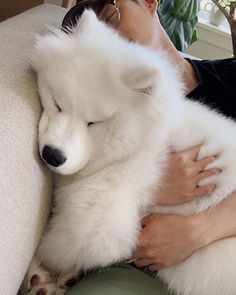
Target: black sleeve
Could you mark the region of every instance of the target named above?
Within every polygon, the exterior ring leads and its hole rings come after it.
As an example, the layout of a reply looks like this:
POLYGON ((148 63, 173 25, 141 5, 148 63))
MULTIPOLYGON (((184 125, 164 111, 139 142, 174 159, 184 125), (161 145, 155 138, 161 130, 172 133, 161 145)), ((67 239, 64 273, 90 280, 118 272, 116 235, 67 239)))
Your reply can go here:
POLYGON ((198 87, 188 94, 187 96, 189 99, 201 101, 202 103, 206 104, 212 108, 216 109, 227 117, 231 117, 236 120, 236 58, 228 58, 230 59, 216 60, 211 61, 209 60, 197 60, 185 59, 191 63, 195 70, 199 83, 198 87))

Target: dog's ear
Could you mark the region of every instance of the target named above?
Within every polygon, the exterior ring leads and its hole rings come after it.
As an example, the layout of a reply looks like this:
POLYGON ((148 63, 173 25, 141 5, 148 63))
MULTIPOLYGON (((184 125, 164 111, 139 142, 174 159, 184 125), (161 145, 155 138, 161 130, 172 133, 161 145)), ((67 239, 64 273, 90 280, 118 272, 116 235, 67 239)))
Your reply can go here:
POLYGON ((94 11, 90 9, 85 9, 85 10, 79 20, 78 25, 78 29, 82 30, 82 31, 87 28, 96 28, 96 25, 97 27, 99 21, 98 20, 96 15, 94 11))
POLYGON ((152 92, 154 88, 157 84, 160 77, 160 74, 157 68, 146 66, 148 65, 138 65, 132 67, 132 70, 128 70, 123 77, 125 83, 130 89, 141 92, 144 92, 148 94, 152 92))

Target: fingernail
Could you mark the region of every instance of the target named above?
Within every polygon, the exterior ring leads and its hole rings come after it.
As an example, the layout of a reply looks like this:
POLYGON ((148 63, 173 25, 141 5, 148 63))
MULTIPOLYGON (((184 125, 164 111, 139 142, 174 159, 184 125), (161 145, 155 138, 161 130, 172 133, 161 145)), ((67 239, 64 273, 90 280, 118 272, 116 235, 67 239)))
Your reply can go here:
POLYGON ((217 168, 216 167, 213 171, 214 174, 216 175, 221 173, 223 171, 221 169, 217 168))

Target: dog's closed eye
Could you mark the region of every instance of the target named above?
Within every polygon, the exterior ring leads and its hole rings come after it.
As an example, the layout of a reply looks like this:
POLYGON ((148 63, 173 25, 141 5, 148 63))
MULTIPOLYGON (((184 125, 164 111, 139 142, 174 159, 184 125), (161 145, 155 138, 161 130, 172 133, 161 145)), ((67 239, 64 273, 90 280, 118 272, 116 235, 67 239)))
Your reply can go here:
POLYGON ((56 102, 55 104, 59 112, 63 111, 62 110, 56 102))
POLYGON ((54 104, 59 112, 62 112, 62 110, 60 106, 58 104, 54 97, 53 96, 53 100, 54 104))
POLYGON ((87 123, 87 125, 88 127, 99 123, 102 123, 102 121, 96 121, 92 122, 93 121, 87 123))

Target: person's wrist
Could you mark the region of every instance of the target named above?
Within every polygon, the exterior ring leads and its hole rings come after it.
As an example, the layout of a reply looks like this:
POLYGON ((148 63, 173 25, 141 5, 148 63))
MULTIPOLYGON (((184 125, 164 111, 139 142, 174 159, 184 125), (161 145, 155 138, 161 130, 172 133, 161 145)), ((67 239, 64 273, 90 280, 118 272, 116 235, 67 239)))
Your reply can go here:
POLYGON ((200 229, 196 231, 202 236, 198 236, 203 247, 207 245, 218 240, 236 235, 236 227, 235 223, 236 215, 235 211, 236 203, 236 193, 233 193, 225 199, 219 204, 212 208, 202 213, 195 216, 194 219, 194 227, 200 229), (224 222, 221 221, 224 220, 224 222))
POLYGON ((207 245, 211 243, 214 239, 213 234, 212 236, 210 228, 211 230, 209 219, 210 218, 208 213, 206 210, 206 212, 192 216, 192 224, 194 241, 196 242, 196 250, 207 245))
POLYGON ((203 213, 204 224, 206 222, 206 231, 205 235, 209 243, 222 239, 234 236, 236 235, 236 226, 235 222, 236 216, 235 210, 236 204, 236 191, 226 198, 219 204, 203 213), (224 220, 224 222, 221 221, 224 220))

